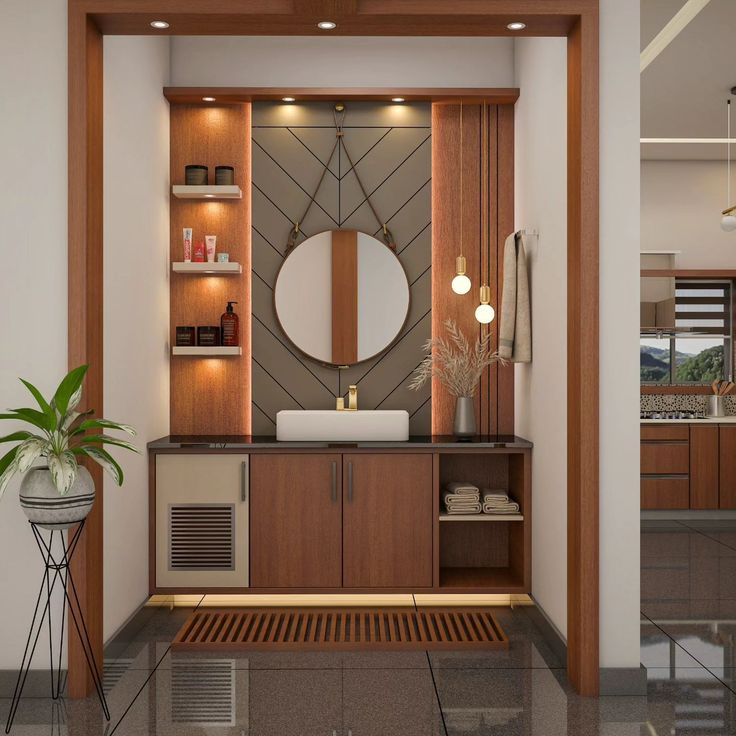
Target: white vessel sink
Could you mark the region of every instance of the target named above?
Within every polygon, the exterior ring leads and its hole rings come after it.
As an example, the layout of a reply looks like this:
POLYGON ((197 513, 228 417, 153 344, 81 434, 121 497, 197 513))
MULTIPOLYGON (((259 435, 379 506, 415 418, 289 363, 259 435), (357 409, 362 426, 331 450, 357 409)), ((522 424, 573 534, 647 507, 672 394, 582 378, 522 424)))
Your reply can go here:
POLYGON ((409 437, 409 416, 406 410, 370 410, 348 411, 324 410, 284 410, 277 413, 276 422, 277 441, 407 441, 409 437))

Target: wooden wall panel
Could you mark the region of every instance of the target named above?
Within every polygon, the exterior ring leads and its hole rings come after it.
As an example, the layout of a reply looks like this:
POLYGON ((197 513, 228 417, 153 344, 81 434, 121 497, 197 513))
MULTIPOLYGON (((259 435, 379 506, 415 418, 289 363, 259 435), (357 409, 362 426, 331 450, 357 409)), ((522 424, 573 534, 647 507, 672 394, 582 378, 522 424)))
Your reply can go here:
MULTIPOLYGON (((69 55, 69 107, 68 192, 68 362, 70 368, 89 364, 82 407, 94 409, 97 416, 104 416, 103 399, 103 162, 102 154, 103 126, 102 102, 103 86, 102 37, 90 18, 76 8, 70 7, 68 23, 69 55)), ((91 474, 98 492, 94 506, 86 521, 84 530, 71 564, 82 615, 85 619, 94 657, 101 672, 103 660, 103 472, 97 463, 84 462, 91 474)), ((71 698, 84 698, 93 691, 93 683, 89 674, 82 644, 70 621, 68 627, 68 687, 71 698)))
MULTIPOLYGON (((468 337, 478 337, 482 328, 473 316, 479 301, 479 286, 485 282, 491 286, 493 307, 500 313, 500 286, 502 275, 502 247, 506 237, 514 228, 513 197, 513 106, 479 105, 463 105, 463 152, 460 158, 460 105, 434 104, 432 114, 433 131, 432 164, 433 169, 432 260, 432 336, 445 334, 444 322, 452 317, 468 337), (463 228, 463 253, 467 260, 467 272, 472 282, 471 291, 464 295, 455 295, 450 286, 456 267, 455 259, 460 252, 460 234, 461 216, 463 228), (463 166, 463 213, 460 213, 460 161, 463 166)), ((493 367, 482 378, 476 400, 478 430, 480 434, 514 433, 513 406, 514 402, 513 365, 500 369, 493 367)), ((455 401, 438 380, 432 379, 432 434, 452 433, 455 401)), ((493 346, 497 348, 498 322, 497 318, 490 326, 493 336, 493 346)))
POLYGON ((182 231, 184 227, 193 227, 193 243, 203 239, 207 233, 217 235, 217 250, 230 253, 230 260, 243 265, 242 275, 197 276, 171 273, 170 306, 171 345, 175 345, 175 328, 179 325, 218 325, 228 301, 238 301, 235 310, 240 319, 240 339, 243 356, 222 358, 172 357, 170 366, 170 430, 172 434, 250 434, 251 379, 250 332, 250 236, 250 103, 229 106, 172 105, 170 121, 171 145, 171 184, 184 183, 184 167, 188 164, 203 164, 209 167, 210 183, 214 183, 215 168, 218 164, 235 166, 235 182, 243 191, 243 200, 216 201, 180 200, 172 196, 170 213, 171 261, 183 261, 182 231))

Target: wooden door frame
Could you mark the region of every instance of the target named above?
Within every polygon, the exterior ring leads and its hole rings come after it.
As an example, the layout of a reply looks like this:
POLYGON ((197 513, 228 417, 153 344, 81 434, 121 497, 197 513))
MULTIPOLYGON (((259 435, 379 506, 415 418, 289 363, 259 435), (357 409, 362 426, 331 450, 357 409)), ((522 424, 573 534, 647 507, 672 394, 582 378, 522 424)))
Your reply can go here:
MULTIPOLYGON (((598 695, 599 685, 599 102, 599 0, 455 0, 451 4, 443 0, 250 0, 221 0, 204 8, 200 0, 68 0, 68 208, 68 353, 69 365, 90 364, 84 404, 103 412, 103 286, 102 37, 107 34, 163 35, 148 25, 160 17, 171 23, 164 35, 319 35, 314 22, 328 17, 338 22, 337 35, 510 36, 567 36, 567 227, 567 328, 568 538, 567 542, 568 672, 572 684, 581 695, 598 695), (522 32, 509 32, 505 26, 514 19, 527 23, 522 32)), ((96 659, 102 663, 102 493, 86 525, 73 568, 96 659)), ((84 655, 77 635, 69 635, 69 694, 81 698, 92 692, 84 655)), ((94 465, 91 469, 98 488, 102 488, 102 475, 94 465)))

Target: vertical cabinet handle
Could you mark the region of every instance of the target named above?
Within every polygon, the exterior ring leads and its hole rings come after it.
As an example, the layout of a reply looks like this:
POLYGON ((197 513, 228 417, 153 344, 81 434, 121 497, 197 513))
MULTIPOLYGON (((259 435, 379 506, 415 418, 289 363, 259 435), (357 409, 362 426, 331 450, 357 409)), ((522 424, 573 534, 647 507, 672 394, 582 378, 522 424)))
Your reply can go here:
POLYGON ((348 501, 352 503, 353 499, 353 466, 352 462, 348 462, 348 501))
POLYGON ((331 495, 331 499, 333 503, 337 503, 337 462, 333 460, 332 464, 332 476, 331 495))
POLYGON ((248 466, 248 461, 241 461, 241 502, 247 501, 249 481, 248 466))

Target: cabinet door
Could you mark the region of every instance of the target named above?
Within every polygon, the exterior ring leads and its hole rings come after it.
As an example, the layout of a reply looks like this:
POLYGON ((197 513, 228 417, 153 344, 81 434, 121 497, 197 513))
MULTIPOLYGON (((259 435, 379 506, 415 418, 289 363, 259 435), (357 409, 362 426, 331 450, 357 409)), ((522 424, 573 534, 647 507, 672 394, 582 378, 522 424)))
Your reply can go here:
POLYGON ((156 587, 200 588, 205 587, 248 587, 248 500, 247 496, 248 456, 231 454, 158 454, 156 458, 156 587))
POLYGON ((719 508, 724 509, 736 509, 736 426, 723 426, 719 427, 719 473, 720 477, 719 492, 719 508))
POLYGON ((341 477, 340 459, 338 455, 273 454, 269 455, 254 455, 251 460, 251 583, 252 587, 281 588, 341 587, 342 528, 341 477))
POLYGON ((377 454, 354 454, 343 457, 343 584, 347 587, 430 587, 432 583, 432 459, 430 455, 377 454))
POLYGON ((694 424, 690 426, 690 509, 717 509, 719 505, 719 453, 718 426, 713 426, 694 424))

